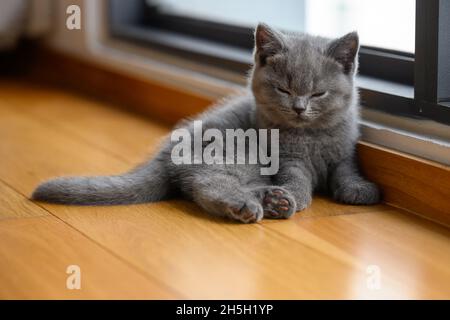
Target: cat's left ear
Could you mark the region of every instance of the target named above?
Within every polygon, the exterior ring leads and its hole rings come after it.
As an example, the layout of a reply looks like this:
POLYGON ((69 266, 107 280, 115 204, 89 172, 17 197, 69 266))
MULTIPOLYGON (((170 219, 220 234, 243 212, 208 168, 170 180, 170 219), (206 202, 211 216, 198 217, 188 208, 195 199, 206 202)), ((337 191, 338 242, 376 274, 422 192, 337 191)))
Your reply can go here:
POLYGON ((349 74, 354 73, 358 61, 356 61, 359 48, 359 38, 357 32, 351 32, 344 36, 331 42, 327 50, 327 55, 331 57, 343 66, 344 73, 349 74))

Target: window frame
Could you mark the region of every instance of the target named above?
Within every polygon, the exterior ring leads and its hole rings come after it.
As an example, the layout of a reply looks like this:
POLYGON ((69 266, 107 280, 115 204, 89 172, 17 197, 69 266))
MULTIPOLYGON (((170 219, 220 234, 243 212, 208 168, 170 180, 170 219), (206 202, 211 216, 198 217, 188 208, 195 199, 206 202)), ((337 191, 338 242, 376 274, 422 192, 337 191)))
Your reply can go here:
MULTIPOLYGON (((450 69, 450 53, 450 1, 440 0, 416 0, 416 35, 415 54, 365 46, 361 46, 359 54, 359 75, 364 78, 364 85, 359 85, 362 106, 396 115, 400 115, 420 119, 429 119, 450 125, 450 78, 445 71, 450 69), (395 90, 398 86, 405 90, 395 90)), ((252 62, 253 38, 253 29, 158 12, 157 8, 152 8, 146 4, 145 0, 109 0, 109 30, 112 37, 129 40, 193 60, 242 73, 248 71, 252 62)))

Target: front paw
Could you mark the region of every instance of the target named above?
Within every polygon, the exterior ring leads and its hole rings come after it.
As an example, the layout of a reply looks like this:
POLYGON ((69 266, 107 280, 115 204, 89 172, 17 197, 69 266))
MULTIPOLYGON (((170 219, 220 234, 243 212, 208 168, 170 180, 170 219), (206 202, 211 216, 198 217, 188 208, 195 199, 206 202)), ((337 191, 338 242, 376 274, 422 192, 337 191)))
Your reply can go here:
POLYGON ((286 190, 282 188, 276 187, 270 187, 265 190, 264 195, 262 201, 264 212, 264 217, 269 218, 275 219, 284 218, 289 218, 294 212, 295 214, 296 203, 292 195, 286 190))
POLYGON ((254 201, 246 201, 242 206, 236 207, 228 207, 228 213, 231 218, 237 221, 244 223, 255 223, 261 221, 264 215, 262 206, 258 203, 254 201))
POLYGON ((363 205, 370 205, 379 203, 381 199, 380 191, 377 185, 373 183, 368 181, 362 180, 363 181, 349 182, 344 185, 340 185, 333 193, 333 197, 336 201, 341 202, 346 204, 363 205))

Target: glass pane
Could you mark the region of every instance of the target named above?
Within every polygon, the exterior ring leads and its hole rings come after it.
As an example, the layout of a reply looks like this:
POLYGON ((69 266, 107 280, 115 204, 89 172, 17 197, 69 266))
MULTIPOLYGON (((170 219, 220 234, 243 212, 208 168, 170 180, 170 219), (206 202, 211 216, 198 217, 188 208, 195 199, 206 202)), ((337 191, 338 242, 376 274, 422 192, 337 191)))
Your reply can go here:
POLYGON ((262 21, 286 30, 302 31, 314 34, 330 37, 337 37, 354 30, 359 32, 362 44, 370 46, 392 49, 409 52, 414 52, 415 29, 415 0, 244 0, 230 0, 222 1, 200 0, 147 0, 153 4, 159 4, 164 12, 190 16, 201 19, 245 26, 254 26, 257 22, 262 21))

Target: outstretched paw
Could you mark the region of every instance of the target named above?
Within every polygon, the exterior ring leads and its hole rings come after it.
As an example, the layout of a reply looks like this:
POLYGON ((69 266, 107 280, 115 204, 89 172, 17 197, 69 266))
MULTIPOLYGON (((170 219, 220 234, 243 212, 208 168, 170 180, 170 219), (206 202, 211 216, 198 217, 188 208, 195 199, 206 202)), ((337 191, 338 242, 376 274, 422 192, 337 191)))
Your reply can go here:
POLYGON ((273 219, 288 218, 295 212, 296 204, 294 199, 292 195, 288 191, 278 187, 272 187, 265 190, 262 201, 264 213, 264 217, 273 219))
POLYGON ((258 203, 254 201, 247 201, 243 206, 239 208, 233 207, 229 207, 228 210, 229 215, 235 220, 245 223, 254 223, 258 222, 262 219, 264 215, 262 206, 258 203))
POLYGON ((380 191, 376 184, 368 181, 362 180, 363 181, 353 182, 354 183, 339 186, 333 193, 333 198, 338 201, 344 203, 348 204, 361 205, 369 205, 379 203, 381 199, 380 191))

